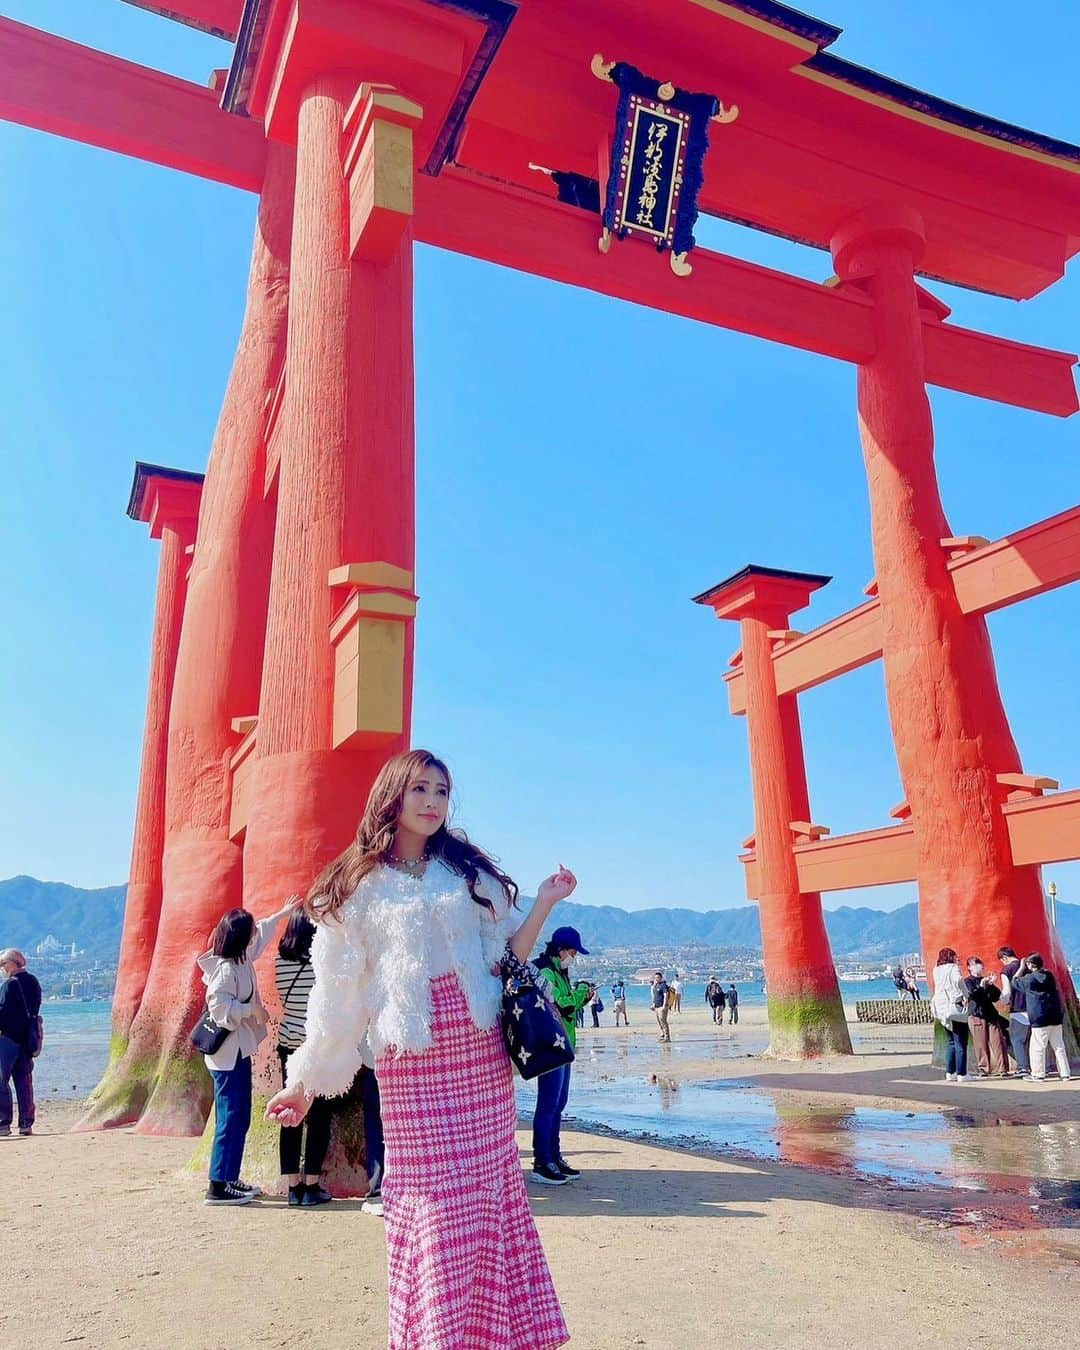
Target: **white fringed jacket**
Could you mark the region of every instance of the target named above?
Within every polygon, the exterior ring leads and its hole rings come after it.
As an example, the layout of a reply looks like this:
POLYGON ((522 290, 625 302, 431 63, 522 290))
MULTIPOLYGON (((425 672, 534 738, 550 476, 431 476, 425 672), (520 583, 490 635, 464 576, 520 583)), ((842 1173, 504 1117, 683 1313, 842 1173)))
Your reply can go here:
POLYGON ((494 905, 495 915, 474 901, 463 878, 434 858, 419 879, 384 864, 366 876, 335 918, 318 925, 310 951, 315 980, 308 1004, 305 1043, 288 1059, 288 1085, 300 1082, 318 1097, 340 1095, 348 1089, 361 1065, 361 1044, 366 1030, 373 1054, 421 1052, 432 1046, 430 981, 444 974, 456 973, 475 1025, 483 1031, 495 1026, 501 1007, 501 983, 492 970, 524 916, 510 906, 499 882, 482 872, 477 891, 494 905))

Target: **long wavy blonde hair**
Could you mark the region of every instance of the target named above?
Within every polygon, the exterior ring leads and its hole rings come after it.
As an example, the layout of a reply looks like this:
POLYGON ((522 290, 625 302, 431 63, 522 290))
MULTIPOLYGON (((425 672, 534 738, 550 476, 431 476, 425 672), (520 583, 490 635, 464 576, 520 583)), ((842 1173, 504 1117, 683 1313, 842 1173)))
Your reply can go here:
MULTIPOLYGON (((416 749, 394 756, 382 767, 373 784, 354 842, 319 875, 306 897, 305 910, 315 923, 335 918, 364 877, 391 857, 397 825, 401 815, 406 791, 416 775, 426 769, 437 769, 446 777, 448 788, 452 790, 452 778, 446 763, 427 750, 416 749)), ((469 841, 463 831, 443 824, 428 842, 427 856, 437 858, 465 880, 474 902, 490 910, 491 902, 478 894, 476 888, 483 873, 500 883, 510 904, 517 906, 518 887, 487 853, 469 841)))

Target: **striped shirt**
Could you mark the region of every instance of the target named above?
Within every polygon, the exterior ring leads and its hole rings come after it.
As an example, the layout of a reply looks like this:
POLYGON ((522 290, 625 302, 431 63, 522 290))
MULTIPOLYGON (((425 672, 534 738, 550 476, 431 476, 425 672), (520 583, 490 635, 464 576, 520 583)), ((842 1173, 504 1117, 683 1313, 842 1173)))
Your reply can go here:
POLYGON ((307 1006, 310 993, 314 983, 314 971, 310 961, 297 962, 278 955, 275 962, 275 982, 282 1008, 282 1012, 278 1030, 278 1044, 289 1049, 297 1049, 304 1043, 307 1006))

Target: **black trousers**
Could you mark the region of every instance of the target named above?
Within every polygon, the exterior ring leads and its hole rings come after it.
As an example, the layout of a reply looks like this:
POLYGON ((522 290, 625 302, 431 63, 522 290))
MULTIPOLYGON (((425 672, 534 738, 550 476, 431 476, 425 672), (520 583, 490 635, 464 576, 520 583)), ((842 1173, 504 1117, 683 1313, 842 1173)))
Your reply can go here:
MULTIPOLYGON (((294 1127, 281 1127, 279 1141, 279 1163, 281 1175, 302 1174, 311 1178, 321 1174, 330 1142, 332 1113, 330 1103, 326 1098, 315 1097, 304 1122, 294 1127), (306 1129, 306 1145, 302 1138, 306 1129)), ((293 1050, 279 1045, 277 1049, 282 1069, 282 1082, 285 1086, 286 1063, 293 1050)))

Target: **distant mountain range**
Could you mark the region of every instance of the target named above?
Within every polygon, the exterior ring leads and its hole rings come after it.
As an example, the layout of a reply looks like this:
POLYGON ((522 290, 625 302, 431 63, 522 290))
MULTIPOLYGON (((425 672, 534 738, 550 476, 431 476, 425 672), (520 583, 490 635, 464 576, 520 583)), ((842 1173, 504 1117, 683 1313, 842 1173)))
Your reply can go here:
MULTIPOLYGON (((20 875, 0 883, 0 947, 11 945, 31 950, 49 933, 68 946, 72 943, 104 958, 118 952, 126 886, 88 890, 20 875)), ((760 930, 757 906, 703 912, 678 908, 656 908, 636 911, 565 902, 558 909, 558 922, 576 927, 589 950, 655 947, 673 949, 696 945, 761 950, 760 930)), ((893 911, 845 907, 827 912, 825 918, 834 956, 885 959, 919 950, 916 905, 910 904, 893 911)), ((1069 960, 1080 960, 1080 905, 1057 904, 1058 928, 1069 960)))
POLYGON ((70 949, 71 944, 103 957, 118 952, 126 894, 126 885, 87 890, 56 882, 47 882, 23 875, 0 881, 0 947, 13 946, 29 952, 49 934, 70 949))

